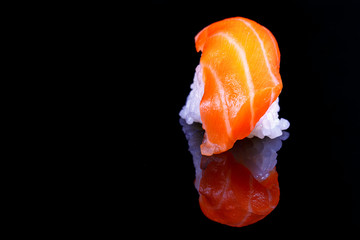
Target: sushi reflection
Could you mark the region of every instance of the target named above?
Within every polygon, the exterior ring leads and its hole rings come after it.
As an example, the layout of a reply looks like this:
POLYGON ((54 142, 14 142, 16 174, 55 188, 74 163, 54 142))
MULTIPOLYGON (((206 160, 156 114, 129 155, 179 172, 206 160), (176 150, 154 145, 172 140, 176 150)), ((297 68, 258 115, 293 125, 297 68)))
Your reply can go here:
POLYGON ((277 151, 282 147, 282 141, 287 139, 289 134, 283 131, 283 135, 274 139, 266 138, 262 139, 256 138, 248 138, 236 142, 233 148, 223 153, 210 156, 202 156, 200 150, 200 145, 202 141, 204 132, 200 124, 187 125, 185 121, 181 119, 180 122, 189 145, 189 150, 193 157, 193 161, 196 173, 195 186, 199 194, 199 201, 200 207, 205 216, 214 221, 231 226, 238 227, 246 226, 254 223, 262 219, 270 213, 278 205, 280 192, 279 190, 278 175, 275 166, 277 162, 277 151))

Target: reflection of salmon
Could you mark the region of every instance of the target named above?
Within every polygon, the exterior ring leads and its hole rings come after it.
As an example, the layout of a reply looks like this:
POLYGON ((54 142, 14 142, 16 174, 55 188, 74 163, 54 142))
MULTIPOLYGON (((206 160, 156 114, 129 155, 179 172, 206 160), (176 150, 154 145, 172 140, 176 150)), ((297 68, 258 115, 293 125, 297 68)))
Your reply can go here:
POLYGON ((279 190, 278 175, 275 168, 269 173, 269 177, 260 183, 255 179, 249 170, 240 163, 239 158, 237 161, 229 151, 222 154, 209 157, 205 156, 202 158, 202 162, 208 162, 206 168, 203 172, 199 188, 200 198, 199 197, 200 206, 204 214, 211 220, 224 224, 237 227, 245 226, 256 222, 262 219, 266 216, 277 206, 279 199, 279 190))
POLYGON ((210 25, 198 33, 195 39, 197 51, 203 51, 200 62, 203 72, 203 80, 205 84, 203 97, 200 104, 200 113, 203 126, 206 132, 201 149, 202 155, 210 155, 223 152, 231 148, 236 140, 244 138, 250 134, 259 120, 265 113, 269 107, 278 97, 282 88, 282 81, 279 73, 280 59, 280 54, 276 40, 269 30, 250 19, 238 17, 223 20, 210 25))

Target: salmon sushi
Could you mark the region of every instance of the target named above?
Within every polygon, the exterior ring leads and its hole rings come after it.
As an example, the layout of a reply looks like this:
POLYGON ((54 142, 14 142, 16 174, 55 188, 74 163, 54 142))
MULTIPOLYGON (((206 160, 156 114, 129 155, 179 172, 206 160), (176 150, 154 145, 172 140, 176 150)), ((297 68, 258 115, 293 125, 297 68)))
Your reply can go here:
POLYGON ((288 128, 290 124, 287 120, 278 118, 278 97, 283 87, 282 80, 279 72, 280 64, 280 52, 276 39, 269 30, 254 21, 241 17, 233 17, 214 23, 201 30, 195 37, 195 46, 197 51, 202 53, 199 66, 197 66, 190 92, 185 105, 180 112, 180 116, 189 124, 196 122, 201 123, 205 133, 201 146, 201 153, 208 156, 224 152, 231 148, 236 141, 244 138, 256 136, 260 138, 268 137, 275 138, 281 135, 282 131, 288 128))

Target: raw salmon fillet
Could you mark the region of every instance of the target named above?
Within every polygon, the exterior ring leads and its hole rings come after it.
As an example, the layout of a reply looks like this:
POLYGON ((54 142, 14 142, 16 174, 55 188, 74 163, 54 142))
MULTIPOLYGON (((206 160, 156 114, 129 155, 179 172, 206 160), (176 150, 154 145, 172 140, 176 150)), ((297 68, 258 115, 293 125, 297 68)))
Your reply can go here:
POLYGON ((205 134, 201 149, 203 155, 209 155, 221 153, 231 148, 237 140, 247 137, 254 128, 256 124, 279 95, 282 89, 282 81, 279 73, 280 61, 280 52, 275 38, 269 30, 254 21, 240 17, 234 17, 211 24, 198 33, 195 38, 196 50, 202 52, 200 63, 204 85, 204 93, 200 105, 200 114, 205 134))

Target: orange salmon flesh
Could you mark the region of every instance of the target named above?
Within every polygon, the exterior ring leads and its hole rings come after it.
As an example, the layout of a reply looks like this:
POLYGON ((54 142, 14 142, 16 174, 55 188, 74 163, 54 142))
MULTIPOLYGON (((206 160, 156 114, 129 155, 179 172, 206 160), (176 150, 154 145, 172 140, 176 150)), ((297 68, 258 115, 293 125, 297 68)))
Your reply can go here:
POLYGON ((282 80, 279 72, 280 64, 280 53, 276 39, 269 30, 254 21, 240 17, 235 17, 213 23, 202 30, 195 37, 196 50, 202 52, 200 62, 203 72, 204 94, 200 104, 200 114, 205 134, 201 148, 201 152, 204 156, 221 153, 231 148, 235 142, 248 136, 254 128, 256 124, 279 95, 282 89, 282 80))

